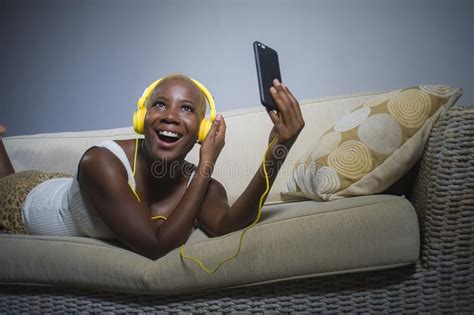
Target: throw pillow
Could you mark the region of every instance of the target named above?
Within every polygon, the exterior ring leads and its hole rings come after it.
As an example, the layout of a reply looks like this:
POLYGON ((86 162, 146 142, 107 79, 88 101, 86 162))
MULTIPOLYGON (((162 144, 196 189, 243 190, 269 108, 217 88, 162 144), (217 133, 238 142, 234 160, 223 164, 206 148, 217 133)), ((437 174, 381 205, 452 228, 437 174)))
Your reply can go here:
POLYGON ((385 190, 412 168, 422 153, 433 123, 452 106, 462 93, 461 89, 443 85, 423 85, 382 94, 366 102, 338 120, 335 125, 324 133, 307 155, 299 158, 287 183, 287 190, 281 192, 284 194, 301 196, 317 200, 331 200, 350 196, 375 194, 385 190))

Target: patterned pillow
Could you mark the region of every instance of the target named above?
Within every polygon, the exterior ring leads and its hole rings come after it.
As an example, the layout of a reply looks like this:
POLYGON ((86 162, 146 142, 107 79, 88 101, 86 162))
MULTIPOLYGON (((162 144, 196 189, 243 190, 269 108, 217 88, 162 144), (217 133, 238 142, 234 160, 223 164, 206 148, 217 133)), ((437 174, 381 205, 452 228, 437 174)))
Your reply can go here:
POLYGON ((350 196, 374 194, 382 192, 412 168, 421 155, 433 123, 452 106, 462 93, 462 90, 443 85, 424 85, 385 93, 366 102, 338 120, 335 125, 324 133, 308 155, 299 159, 295 165, 292 176, 287 180, 287 191, 282 191, 282 194, 302 196, 317 200, 331 200, 350 196))

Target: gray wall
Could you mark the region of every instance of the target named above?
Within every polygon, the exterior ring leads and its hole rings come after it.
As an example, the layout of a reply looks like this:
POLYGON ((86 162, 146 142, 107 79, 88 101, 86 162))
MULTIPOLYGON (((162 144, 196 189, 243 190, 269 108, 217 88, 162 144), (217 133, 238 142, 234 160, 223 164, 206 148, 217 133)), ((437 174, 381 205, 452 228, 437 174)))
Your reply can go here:
POLYGON ((0 119, 9 129, 9 135, 111 128, 129 126, 136 102, 146 85, 159 77, 172 72, 182 72, 198 79, 212 91, 220 111, 259 104, 258 91, 252 45, 253 40, 259 40, 278 50, 283 79, 300 99, 364 92, 396 89, 418 84, 447 84, 463 88, 465 92, 457 104, 474 104, 474 0, 400 0, 236 1, 206 0, 202 1, 100 0, 0 0, 1 64, 0 119))

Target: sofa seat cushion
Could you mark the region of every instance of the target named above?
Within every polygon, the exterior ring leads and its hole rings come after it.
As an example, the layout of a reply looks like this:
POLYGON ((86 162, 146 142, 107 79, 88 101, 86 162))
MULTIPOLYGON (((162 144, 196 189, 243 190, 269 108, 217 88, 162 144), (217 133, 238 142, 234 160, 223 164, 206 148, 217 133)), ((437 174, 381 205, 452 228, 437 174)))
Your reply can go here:
MULTIPOLYGON (((387 195, 374 195, 325 202, 305 201, 264 206, 261 221, 246 233, 240 255, 224 265, 213 275, 208 274, 192 261, 181 259, 178 248, 158 260, 154 261, 134 253, 116 244, 88 238, 17 235, 0 234, 0 282, 81 286, 102 290, 151 294, 177 294, 212 289, 251 285, 304 277, 392 268, 412 263, 419 257, 419 233, 417 217, 413 206, 403 197, 387 195)), ((223 259, 235 253, 237 249, 241 231, 210 239, 200 230, 195 230, 186 243, 185 254, 197 256, 210 269, 223 259)))

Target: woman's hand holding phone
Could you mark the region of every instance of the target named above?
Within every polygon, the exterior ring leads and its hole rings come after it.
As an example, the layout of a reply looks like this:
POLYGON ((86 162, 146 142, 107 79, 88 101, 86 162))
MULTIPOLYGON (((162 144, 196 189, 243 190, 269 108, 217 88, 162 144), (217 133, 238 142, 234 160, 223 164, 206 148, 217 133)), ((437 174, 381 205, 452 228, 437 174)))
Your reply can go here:
POLYGON ((266 109, 274 125, 270 134, 269 144, 275 137, 277 138, 276 145, 284 145, 288 150, 293 144, 304 126, 304 122, 298 101, 296 99, 285 85, 281 83, 281 76, 278 57, 278 53, 269 46, 255 40, 253 45, 257 71, 257 75, 261 102, 266 109))
POLYGON ((299 135, 305 124, 298 101, 293 95, 286 85, 276 79, 273 81, 273 85, 270 89, 270 92, 278 108, 278 112, 267 110, 267 112, 274 125, 269 136, 269 143, 276 137, 276 145, 284 145, 289 150, 299 135))

